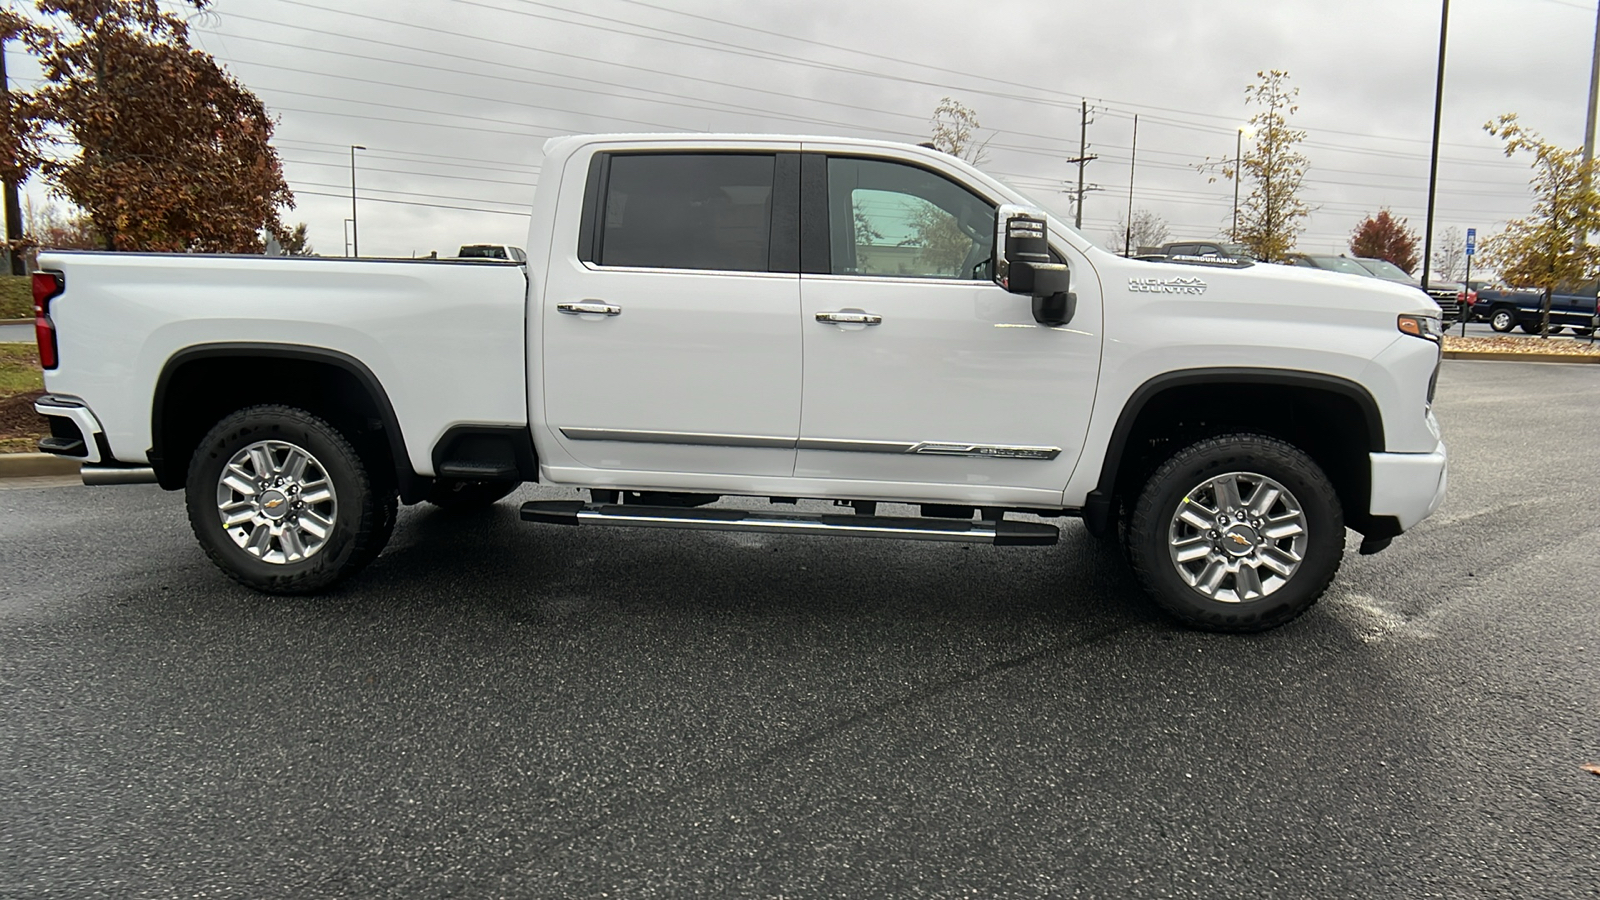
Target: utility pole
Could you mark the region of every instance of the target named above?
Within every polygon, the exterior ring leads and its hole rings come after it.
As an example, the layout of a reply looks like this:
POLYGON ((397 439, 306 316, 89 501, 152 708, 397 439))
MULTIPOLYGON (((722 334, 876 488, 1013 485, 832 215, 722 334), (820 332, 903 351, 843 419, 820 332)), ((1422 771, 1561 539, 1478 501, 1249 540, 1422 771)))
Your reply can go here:
POLYGON ((1133 221, 1133 203, 1134 181, 1137 147, 1137 123, 1138 117, 1136 113, 1133 118, 1133 125, 1130 158, 1130 176, 1124 256, 1131 257, 1131 233, 1133 221))
POLYGON ((359 258, 357 211, 356 174, 356 151, 366 149, 363 145, 350 145, 351 185, 351 203, 352 207, 351 230, 353 256, 359 258))
POLYGON ((1442 108, 1442 95, 1444 80, 1449 0, 1442 0, 1441 21, 1437 66, 1435 106, 1433 128, 1425 239, 1421 278, 1423 289, 1427 288, 1430 271, 1439 151, 1440 125, 1442 108))
POLYGON ((1078 184, 1076 192, 1075 217, 1074 227, 1081 230, 1084 199, 1086 190, 1084 168, 1087 163, 1099 157, 1087 154, 1086 129, 1090 122, 1089 115, 1090 109, 1085 98, 1081 106, 1080 135, 1080 154, 1075 158, 1070 158, 1066 161, 1071 164, 1076 164, 1078 168, 1078 184))
MULTIPOLYGON (((12 275, 26 275, 26 265, 24 255, 18 250, 23 234, 17 180, 8 176, 4 181, 4 211, 6 223, 5 231, 8 244, 6 255, 9 261, 9 270, 12 275)), ((4 41, 0 39, 0 103, 9 108, 9 83, 4 61, 4 41)))
MULTIPOLYGON (((1600 8, 1597 8, 1596 29, 1591 67, 1591 76, 1586 115, 1585 138, 1582 157, 1582 173, 1584 196, 1588 195, 1591 181, 1590 164, 1594 157, 1594 152, 1596 125, 1596 105, 1600 98, 1600 8)), ((1581 233, 1576 238, 1581 245, 1587 243, 1588 235, 1581 233)))

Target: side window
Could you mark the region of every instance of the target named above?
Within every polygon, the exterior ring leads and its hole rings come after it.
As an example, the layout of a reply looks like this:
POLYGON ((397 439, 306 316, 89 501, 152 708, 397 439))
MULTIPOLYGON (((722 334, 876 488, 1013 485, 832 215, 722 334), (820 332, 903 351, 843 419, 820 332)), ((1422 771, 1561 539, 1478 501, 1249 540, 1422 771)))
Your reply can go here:
POLYGON ((774 155, 676 153, 672 154, 617 154, 611 157, 605 197, 601 198, 602 226, 598 234, 597 261, 604 266, 740 271, 768 271, 775 159, 774 155))
POLYGON ((829 158, 827 165, 830 245, 833 274, 933 278, 960 280, 990 280, 995 223, 995 208, 963 187, 929 171, 900 163, 865 159, 829 158))

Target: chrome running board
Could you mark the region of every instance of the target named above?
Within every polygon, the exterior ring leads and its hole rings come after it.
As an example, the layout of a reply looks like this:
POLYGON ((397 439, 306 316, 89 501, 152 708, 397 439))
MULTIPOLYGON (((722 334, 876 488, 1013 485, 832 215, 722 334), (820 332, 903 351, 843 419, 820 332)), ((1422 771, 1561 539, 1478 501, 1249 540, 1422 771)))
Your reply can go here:
POLYGON ((594 505, 579 501, 529 501, 520 508, 523 521, 565 525, 646 527, 827 536, 868 537, 992 544, 1003 546, 1036 546, 1056 544, 1060 536, 1057 526, 1031 522, 870 516, 847 514, 816 514, 730 509, 660 507, 606 504, 594 505))

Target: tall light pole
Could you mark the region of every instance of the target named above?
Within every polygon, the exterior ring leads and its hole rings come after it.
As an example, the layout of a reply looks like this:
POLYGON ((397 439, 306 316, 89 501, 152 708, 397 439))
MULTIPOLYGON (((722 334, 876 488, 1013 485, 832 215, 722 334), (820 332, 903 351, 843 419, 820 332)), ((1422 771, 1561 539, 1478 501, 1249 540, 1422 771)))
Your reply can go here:
POLYGON ((351 256, 351 245, 350 226, 354 220, 347 218, 343 220, 344 228, 344 240, 346 256, 351 256))
POLYGON ((350 145, 351 183, 351 198, 352 214, 351 218, 352 248, 353 257, 359 257, 359 250, 357 216, 356 173, 356 151, 368 149, 360 145, 350 145))
POLYGON ((1421 281, 1423 288, 1427 288, 1430 273, 1439 148, 1442 95, 1444 79, 1449 0, 1442 0, 1434 114, 1424 250, 1421 281))
POLYGON ((1236 131, 1236 154, 1234 174, 1234 194, 1233 203, 1232 226, 1230 233, 1230 241, 1237 243, 1238 239, 1237 227, 1238 221, 1239 187, 1242 176, 1242 139, 1248 132, 1253 138, 1253 129, 1248 125, 1239 125, 1236 131))

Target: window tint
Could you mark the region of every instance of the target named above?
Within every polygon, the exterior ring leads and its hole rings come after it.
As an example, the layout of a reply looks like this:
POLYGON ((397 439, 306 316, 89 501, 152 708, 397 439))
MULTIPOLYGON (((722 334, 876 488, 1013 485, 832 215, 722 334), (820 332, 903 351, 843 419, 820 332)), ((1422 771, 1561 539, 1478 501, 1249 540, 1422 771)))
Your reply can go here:
POLYGON ((607 193, 603 201, 603 220, 598 263, 609 266, 745 271, 767 271, 775 157, 768 155, 714 154, 618 154, 611 158, 607 193))
POLYGON ((828 164, 830 245, 833 274, 989 280, 995 225, 995 208, 964 188, 931 172, 908 165, 875 160, 830 158, 828 164))

